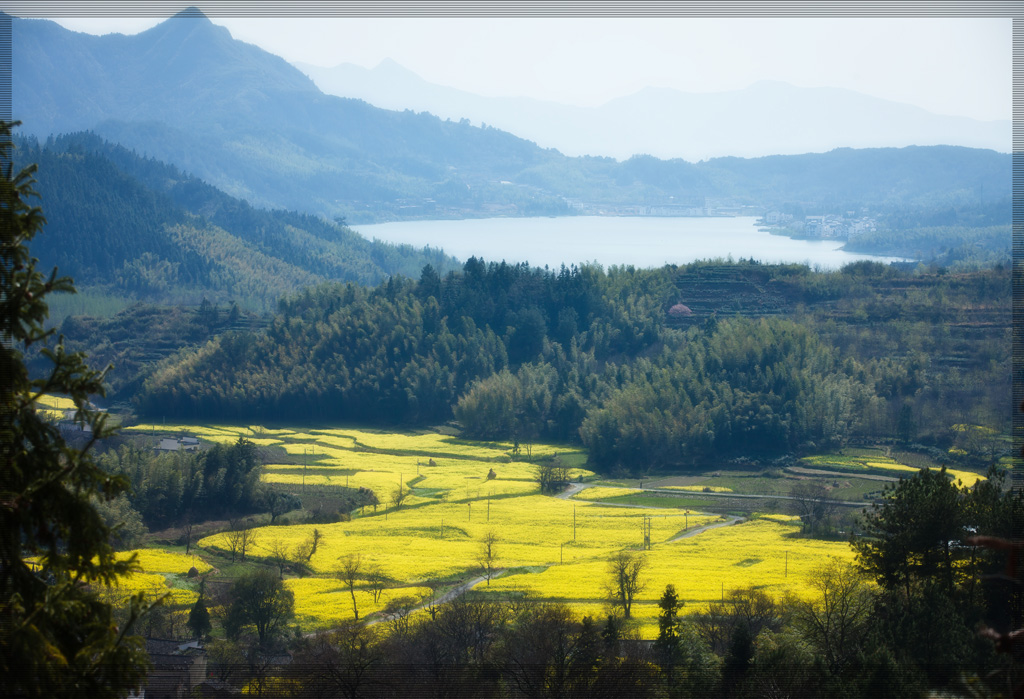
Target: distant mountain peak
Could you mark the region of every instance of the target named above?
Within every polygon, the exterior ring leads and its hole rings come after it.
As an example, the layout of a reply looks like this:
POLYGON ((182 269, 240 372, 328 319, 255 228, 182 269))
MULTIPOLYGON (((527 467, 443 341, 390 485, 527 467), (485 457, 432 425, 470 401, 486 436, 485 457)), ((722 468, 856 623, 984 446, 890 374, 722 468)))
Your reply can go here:
POLYGON ((421 77, 413 71, 409 69, 390 58, 385 58, 376 65, 372 70, 372 72, 389 76, 400 76, 409 79, 414 79, 422 81, 421 77))
POLYGON ((171 19, 178 18, 184 18, 205 19, 209 21, 208 17, 196 6, 190 6, 172 16, 171 19))
POLYGON ((198 8, 193 6, 185 9, 173 15, 137 36, 148 36, 150 41, 168 37, 173 41, 183 41, 186 37, 203 41, 216 40, 221 41, 232 40, 229 30, 225 27, 215 24, 198 8))

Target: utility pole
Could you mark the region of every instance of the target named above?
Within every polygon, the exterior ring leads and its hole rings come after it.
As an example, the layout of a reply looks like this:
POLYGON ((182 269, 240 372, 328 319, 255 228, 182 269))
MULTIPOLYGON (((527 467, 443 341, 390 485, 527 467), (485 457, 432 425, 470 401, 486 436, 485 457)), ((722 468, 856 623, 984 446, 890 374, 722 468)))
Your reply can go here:
POLYGON ((576 507, 574 504, 573 517, 573 540, 575 543, 576 539, 576 507))

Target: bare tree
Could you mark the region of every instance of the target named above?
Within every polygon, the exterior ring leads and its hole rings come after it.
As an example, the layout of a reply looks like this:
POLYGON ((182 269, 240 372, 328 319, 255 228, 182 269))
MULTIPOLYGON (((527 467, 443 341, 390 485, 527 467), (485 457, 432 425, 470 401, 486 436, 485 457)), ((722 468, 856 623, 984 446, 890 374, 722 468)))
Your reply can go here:
POLYGON ((379 600, 382 595, 387 583, 387 578, 380 567, 376 565, 372 565, 368 570, 365 578, 369 588, 370 593, 372 594, 375 605, 379 603, 379 600))
POLYGON ((410 491, 399 484, 392 492, 390 498, 391 504, 396 511, 400 509, 410 494, 410 491))
POLYGON ((822 483, 810 481, 801 481, 793 486, 790 492, 793 511, 802 519, 804 532, 813 535, 819 524, 827 527, 838 506, 829 498, 829 492, 822 483))
POLYGON ((314 528, 307 538, 296 547, 295 555, 295 559, 300 562, 308 563, 316 552, 320 544, 324 538, 323 534, 318 529, 314 528))
POLYGON ((630 618, 632 605, 636 595, 643 591, 647 582, 641 578, 647 564, 646 558, 642 555, 626 550, 617 553, 610 559, 608 569, 608 579, 606 589, 612 602, 616 605, 622 607, 624 618, 630 618))
POLYGON ((480 559, 481 567, 483 568, 488 586, 493 575, 494 565, 496 555, 495 548, 499 538, 493 530, 488 530, 483 537, 481 541, 480 554, 480 559))
POLYGON ((242 539, 242 532, 243 526, 241 522, 237 520, 231 520, 229 523, 229 530, 226 536, 228 549, 231 555, 232 562, 234 562, 238 553, 241 549, 242 539))
POLYGON ((416 604, 415 598, 407 596, 403 596, 389 601, 384 611, 384 615, 387 620, 393 634, 398 635, 404 635, 409 632, 410 624, 410 616, 416 604))
POLYGON ((360 554, 350 554, 340 559, 341 565, 337 572, 337 577, 345 584, 349 591, 352 599, 354 618, 358 622, 358 611, 355 592, 356 581, 360 578, 361 568, 361 558, 360 554))
POLYGON ((425 607, 432 620, 436 620, 439 608, 436 585, 427 583, 430 590, 425 606, 425 607))
POLYGON ((239 535, 239 546, 240 560, 244 561, 247 552, 254 548, 258 541, 258 535, 257 531, 254 527, 252 520, 246 520, 242 526, 239 535))
POLYGON ((283 580, 283 576, 285 569, 292 561, 293 553, 281 538, 276 538, 270 542, 270 559, 279 570, 279 578, 283 580))

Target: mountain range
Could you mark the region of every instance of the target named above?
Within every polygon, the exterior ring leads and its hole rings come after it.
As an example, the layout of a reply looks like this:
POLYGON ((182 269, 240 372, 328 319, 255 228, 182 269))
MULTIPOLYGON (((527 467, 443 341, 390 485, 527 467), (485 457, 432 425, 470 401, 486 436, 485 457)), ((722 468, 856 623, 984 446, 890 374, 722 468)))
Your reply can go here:
POLYGON ((778 81, 760 81, 744 89, 709 93, 691 93, 651 86, 596 107, 580 107, 527 98, 487 97, 431 83, 389 58, 371 69, 348 63, 328 68, 302 63, 294 64, 327 94, 360 99, 384 109, 423 111, 445 118, 488 124, 571 156, 609 156, 623 161, 637 154, 692 161, 731 156, 750 158, 770 155, 824 152, 840 147, 865 148, 940 145, 956 145, 1010 152, 1012 137, 1010 120, 981 121, 963 117, 936 115, 921 108, 837 88, 805 88, 778 81))
POLYGON ((163 161, 255 207, 286 209, 349 222, 505 215, 565 215, 597 207, 622 213, 649 212, 664 207, 789 206, 820 212, 882 206, 914 207, 971 205, 1010 197, 1010 155, 987 149, 946 146, 833 150, 827 153, 743 158, 716 158, 698 163, 640 155, 621 162, 609 157, 571 157, 492 126, 474 126, 468 119, 452 120, 422 112, 381 109, 361 100, 324 94, 311 79, 283 59, 236 39, 195 10, 189 10, 137 35, 94 36, 69 31, 50 21, 12 18, 13 115, 24 122, 24 132, 41 138, 85 129, 148 158, 163 161))

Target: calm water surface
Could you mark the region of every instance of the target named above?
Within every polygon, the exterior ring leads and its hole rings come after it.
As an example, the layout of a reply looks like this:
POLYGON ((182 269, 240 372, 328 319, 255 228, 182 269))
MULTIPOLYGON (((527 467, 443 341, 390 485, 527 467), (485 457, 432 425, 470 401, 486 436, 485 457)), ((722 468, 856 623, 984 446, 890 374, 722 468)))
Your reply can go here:
POLYGON ((444 221, 414 221, 352 226, 365 237, 398 244, 437 248, 463 261, 473 256, 489 261, 526 262, 534 266, 557 269, 561 265, 595 262, 605 265, 631 265, 637 267, 659 267, 666 264, 682 264, 703 259, 728 257, 758 260, 765 263, 802 263, 832 270, 852 261, 870 259, 885 262, 899 259, 840 251, 841 242, 796 240, 759 231, 754 217, 711 218, 611 217, 582 217, 502 218, 444 221))

